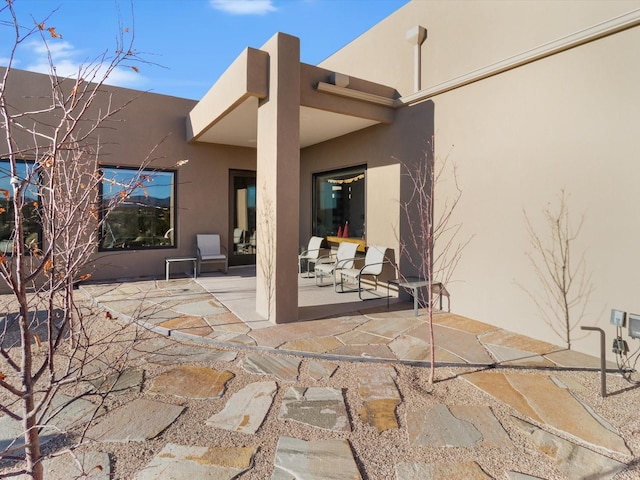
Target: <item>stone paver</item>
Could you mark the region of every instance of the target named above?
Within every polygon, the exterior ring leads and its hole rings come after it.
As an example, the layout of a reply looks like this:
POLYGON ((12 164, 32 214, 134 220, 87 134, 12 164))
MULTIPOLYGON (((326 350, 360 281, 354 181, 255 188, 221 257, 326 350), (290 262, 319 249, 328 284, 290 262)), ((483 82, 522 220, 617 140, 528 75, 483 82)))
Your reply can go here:
MULTIPOLYGON (((493 361, 477 338, 475 334, 464 332, 434 323, 434 330, 435 344, 438 349, 444 349, 459 359, 457 363, 488 364, 494 363, 493 361)), ((426 323, 406 332, 406 336, 418 338, 430 346, 429 326, 426 323)))
POLYGON ((436 324, 444 326, 464 332, 476 335, 486 334, 487 332, 498 330, 498 328, 492 325, 462 316, 451 313, 439 313, 434 316, 434 324, 436 324))
POLYGON ((216 348, 199 347, 191 345, 186 345, 175 343, 163 348, 157 349, 146 358, 149 362, 161 365, 171 365, 187 363, 197 363, 221 361, 228 362, 235 360, 237 353, 232 351, 215 349, 216 348))
POLYGON ((630 453, 623 440, 617 432, 613 431, 610 425, 574 397, 568 389, 558 387, 548 376, 478 372, 464 375, 462 377, 501 401, 511 406, 524 415, 534 420, 548 425, 591 444, 616 452, 629 455, 630 453), (564 408, 557 408, 560 404, 564 408))
POLYGON ((186 365, 182 365, 162 374, 154 380, 149 392, 162 394, 173 395, 178 397, 200 399, 207 399, 220 398, 224 393, 227 382, 233 378, 234 374, 228 371, 218 371, 210 368, 186 365))
POLYGON ((118 394, 140 392, 144 376, 144 371, 141 369, 127 369, 122 372, 117 372, 109 375, 105 378, 100 378, 100 377, 90 380, 88 383, 92 385, 95 390, 102 393, 106 392, 118 394))
POLYGON ((343 345, 367 345, 386 344, 389 342, 389 338, 378 335, 357 329, 335 336, 343 345))
POLYGON ((264 382, 255 382, 246 386, 242 389, 231 396, 222 411, 210 417, 206 422, 207 425, 227 430, 250 434, 255 433, 263 422, 266 415, 273 401, 274 396, 277 390, 277 384, 273 381, 266 381, 264 382))
MULTIPOLYGON (((45 473, 45 478, 59 480, 109 480, 111 477, 111 471, 109 455, 103 452, 86 452, 88 453, 69 454, 47 459, 43 461, 43 466, 45 473)), ((10 477, 18 480, 27 480, 31 478, 24 475, 16 477, 10 477)))
POLYGON ((258 354, 249 354, 242 361, 242 366, 247 372, 265 375, 272 375, 283 381, 290 382, 297 381, 298 377, 301 360, 296 358, 276 356, 269 356, 258 354))
MULTIPOLYGON (((40 439, 42 444, 44 444, 77 425, 85 423, 95 411, 97 407, 91 402, 82 398, 74 398, 61 394, 57 394, 54 398, 45 416, 45 424, 40 433, 40 439)), ((4 451, 7 447, 18 448, 24 445, 24 441, 22 429, 20 423, 3 414, 0 418, 0 451, 4 451)))
POLYGON ((213 333, 213 329, 208 324, 204 318, 197 316, 180 316, 164 322, 160 323, 159 326, 168 330, 172 331, 176 330, 181 332, 204 337, 213 333))
POLYGON ((144 441, 155 437, 161 433, 178 418, 184 409, 184 407, 154 401, 143 398, 138 398, 112 412, 101 421, 89 429, 86 437, 95 441, 124 443, 132 441, 144 441))
MULTIPOLYGON (((325 440, 310 441, 281 436, 274 456, 273 480, 313 479, 361 479, 353 449, 345 438, 350 430, 349 415, 359 415, 360 419, 380 432, 401 427, 395 412, 402 401, 396 382, 396 371, 390 364, 372 363, 367 359, 429 363, 430 349, 426 316, 413 317, 411 309, 363 306, 356 312, 337 317, 274 326, 265 321, 241 320, 191 279, 151 281, 92 287, 94 297, 120 318, 143 314, 141 320, 170 330, 173 338, 160 338, 137 346, 131 357, 175 368, 155 379, 147 393, 213 398, 225 395, 225 406, 206 421, 207 426, 251 435, 259 430, 272 406, 279 386, 272 380, 251 383, 231 395, 225 392, 230 373, 209 368, 179 365, 189 363, 230 362, 237 358, 232 346, 284 350, 283 355, 247 352, 240 364, 249 373, 270 376, 282 382, 300 382, 285 388, 278 423, 294 422, 325 430, 325 440), (357 412, 348 410, 344 392, 339 386, 310 386, 301 382, 326 382, 336 370, 335 357, 350 357, 361 361, 354 370, 363 407, 357 412), (177 342, 175 338, 206 342, 226 342, 231 349, 225 350, 177 342), (327 360, 308 358, 300 371, 306 353, 311 357, 328 355, 327 360), (301 357, 285 355, 289 352, 301 352, 301 357)), ((511 373, 477 372, 463 376, 474 385, 542 425, 542 428, 515 418, 512 423, 568 478, 611 478, 626 465, 566 440, 572 437, 619 454, 631 455, 616 429, 571 394, 586 388, 567 377, 511 373), (548 432, 550 428, 562 433, 560 437, 548 432)), ((451 364, 509 364, 536 367, 599 367, 599 359, 570 351, 455 314, 437 313, 434 317, 436 362, 451 364)), ((469 450, 475 458, 481 458, 481 448, 512 448, 511 440, 488 406, 440 405, 404 411, 408 448, 456 447, 469 450)), ((167 444, 135 478, 139 480, 159 479, 234 478, 250 469, 258 447, 248 446, 243 440, 234 447, 218 447, 207 442, 202 446, 167 444)), ((98 423, 89 430, 89 438, 115 442, 138 441, 157 436, 179 416, 183 407, 149 401, 143 397, 98 418, 98 423)), ((433 463, 407 462, 396 465, 396 480, 491 479, 477 462, 469 461, 461 463, 433 463)), ((502 472, 510 480, 532 480, 526 472, 502 472)), ((121 384, 137 388, 143 382, 133 375, 121 384)), ((111 376, 102 383, 121 387, 111 376)), ((72 414, 67 422, 77 423, 78 415, 72 414)), ((0 437, 6 433, 0 416, 0 437)), ((231 278, 225 275, 226 289, 231 278)))
POLYGON ((395 411, 401 400, 397 387, 394 380, 397 374, 393 367, 385 365, 366 365, 359 370, 358 377, 358 392, 363 400, 363 407, 360 409, 359 414, 362 421, 374 427, 380 432, 390 429, 398 428, 398 423, 395 411))
POLYGON ((348 357, 365 358, 373 358, 395 360, 395 357, 393 353, 387 345, 382 344, 378 345, 346 345, 338 348, 330 352, 332 354, 348 357))
POLYGON ((337 365, 322 361, 316 360, 311 360, 308 365, 308 373, 311 378, 317 381, 327 379, 333 375, 337 369, 337 365))
POLYGON ((457 406, 435 405, 437 406, 407 412, 406 419, 409 442, 411 446, 448 447, 507 447, 510 443, 510 439, 499 422, 492 413, 489 407, 483 406, 457 406))
POLYGON ((258 345, 268 347, 275 348, 292 341, 306 338, 310 338, 322 336, 334 336, 347 331, 351 330, 359 325, 362 322, 356 318, 348 317, 339 318, 316 320, 269 327, 251 331, 251 335, 256 341, 258 345))
POLYGON ((318 387, 289 387, 285 393, 279 414, 279 418, 291 420, 319 428, 337 431, 351 431, 347 412, 342 391, 337 389, 318 387))
POLYGON ((510 471, 506 473, 507 480, 544 480, 539 477, 535 477, 523 473, 510 471))
POLYGON ((343 345, 341 341, 332 336, 327 337, 318 337, 296 340, 286 343, 281 346, 281 350, 286 350, 306 352, 321 353, 329 352, 343 345))
POLYGON ((546 455, 551 458, 558 468, 569 480, 600 479, 610 479, 626 468, 625 464, 563 439, 520 419, 512 417, 512 421, 521 431, 525 433, 537 448, 546 455))
POLYGON ((518 349, 500 345, 484 344, 485 348, 491 352, 497 363, 504 365, 523 365, 537 367, 551 367, 555 364, 544 357, 544 356, 518 349))
POLYGON ((256 447, 221 447, 185 446, 169 443, 162 450, 158 455, 135 476, 133 480, 231 480, 251 468, 256 451, 256 447))
POLYGON ((406 317, 397 319, 391 322, 387 318, 373 319, 356 328, 356 331, 363 332, 386 338, 388 341, 409 330, 420 325, 424 325, 424 321, 413 317, 406 317))
POLYGON ((211 296, 205 296, 206 300, 184 303, 178 306, 174 307, 174 310, 185 315, 203 317, 209 315, 221 314, 227 311, 216 301, 211 296))
POLYGON ((348 440, 329 440, 307 441, 289 437, 280 437, 277 448, 274 465, 275 467, 272 480, 290 480, 294 479, 317 480, 361 480, 361 476, 353 456, 348 440))
POLYGON ((207 324, 213 328, 217 332, 221 331, 226 332, 247 333, 252 329, 240 319, 232 313, 228 312, 212 315, 208 315, 204 317, 207 324))
MULTIPOLYGON (((571 350, 558 350, 544 355, 545 357, 558 366, 566 368, 587 368, 600 369, 600 358, 571 350)), ((607 361, 607 369, 617 369, 616 363, 607 361)))
POLYGON ((492 480, 492 477, 486 474, 476 462, 466 462, 458 464, 446 463, 442 462, 433 464, 404 462, 396 465, 396 480, 451 480, 455 479, 474 480, 492 480))
POLYGON ((495 345, 507 347, 536 354, 545 354, 562 349, 550 343, 537 340, 512 332, 500 329, 496 330, 483 334, 479 337, 483 344, 495 345))

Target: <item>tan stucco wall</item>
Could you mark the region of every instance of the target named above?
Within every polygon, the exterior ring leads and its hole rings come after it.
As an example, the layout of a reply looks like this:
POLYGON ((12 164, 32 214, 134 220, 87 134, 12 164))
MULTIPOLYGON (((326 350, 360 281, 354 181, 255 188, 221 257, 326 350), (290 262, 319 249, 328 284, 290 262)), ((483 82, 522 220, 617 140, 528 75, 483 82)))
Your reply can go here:
MULTIPOLYGON (((463 195, 455 220, 462 223, 461 240, 474 236, 464 253, 450 285, 453 311, 562 346, 562 342, 541 319, 539 311, 525 290, 538 294, 538 280, 525 254, 531 251, 523 211, 527 210, 537 231, 542 235, 546 228, 542 216, 543 207, 555 207, 562 188, 569 194, 569 211, 576 223, 584 214, 584 225, 574 246, 576 258, 583 251, 594 289, 580 325, 598 325, 607 331, 607 350, 616 329, 608 325, 610 308, 640 312, 638 273, 640 260, 634 240, 640 233, 636 187, 640 172, 635 131, 640 121, 640 93, 636 85, 640 70, 637 48, 640 43, 640 26, 598 40, 432 98, 436 157, 449 159, 456 164, 463 195)), ((422 50, 423 88, 427 88, 640 7, 640 1, 546 2, 412 2, 322 63, 324 67, 394 86, 403 94, 412 93, 412 48, 404 38, 406 31, 418 24, 427 28, 428 36, 422 50)), ((573 332, 574 349, 598 355, 598 334, 586 334, 577 327, 573 332)), ((437 202, 451 197, 450 181, 437 187, 437 202)), ((409 135, 403 135, 405 142, 414 141, 409 135)))
POLYGON ((378 125, 304 149, 301 153, 300 209, 301 218, 300 229, 300 241, 305 244, 312 232, 312 188, 313 174, 356 165, 366 165, 366 245, 380 245, 389 247, 388 257, 393 261, 398 261, 400 249, 399 224, 402 219, 401 210, 400 174, 401 170, 400 162, 408 162, 424 156, 433 132, 432 113, 432 104, 426 101, 412 109, 404 109, 397 112, 395 122, 391 125, 378 125), (413 139, 408 143, 407 138, 413 139))
MULTIPOLYGON (((117 251, 96 253, 87 270, 92 273, 91 280, 98 280, 147 276, 162 276, 164 272, 164 257, 195 255, 195 234, 200 233, 220 233, 224 243, 228 245, 229 169, 256 170, 255 149, 205 144, 187 144, 185 138, 185 118, 196 102, 191 100, 118 88, 104 87, 112 94, 111 103, 116 107, 132 102, 96 133, 102 149, 99 160, 102 164, 118 166, 138 166, 148 158, 153 159, 150 167, 173 169, 179 160, 190 160, 177 170, 176 229, 177 248, 117 251)), ((15 70, 9 80, 12 105, 21 110, 33 108, 35 102, 43 97, 24 94, 49 91, 49 78, 43 75, 15 70)), ((106 95, 98 99, 94 107, 105 109, 107 99, 106 95)))
POLYGON ((158 159, 152 164, 159 168, 172 168, 178 160, 189 159, 188 163, 178 168, 176 210, 177 225, 176 249, 141 250, 133 252, 96 253, 94 279, 106 279, 135 276, 162 275, 164 271, 164 257, 195 256, 195 236, 199 233, 220 233, 224 244, 229 248, 229 169, 255 170, 255 149, 206 144, 186 144, 185 119, 195 102, 174 97, 150 94, 144 94, 122 113, 126 123, 113 132, 109 132, 115 143, 109 156, 103 159, 104 163, 120 165, 139 165, 154 147, 161 142, 157 152, 158 159))

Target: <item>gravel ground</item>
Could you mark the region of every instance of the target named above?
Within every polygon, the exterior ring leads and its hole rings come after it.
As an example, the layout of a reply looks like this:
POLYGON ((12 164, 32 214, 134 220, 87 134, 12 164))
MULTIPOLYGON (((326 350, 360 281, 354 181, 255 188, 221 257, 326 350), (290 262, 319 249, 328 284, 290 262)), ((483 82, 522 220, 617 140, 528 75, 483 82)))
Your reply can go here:
MULTIPOLYGON (((185 445, 213 446, 258 446, 253 468, 237 478, 261 480, 271 478, 278 438, 283 435, 305 439, 348 439, 363 479, 395 479, 395 464, 402 462, 477 462, 486 473, 497 479, 506 478, 505 472, 512 470, 547 479, 565 479, 549 460, 526 439, 509 419, 520 414, 461 379, 460 375, 475 370, 468 368, 439 367, 436 374, 437 382, 431 386, 427 381, 428 371, 424 368, 393 363, 398 375, 396 381, 403 402, 395 412, 401 428, 381 432, 362 422, 357 413, 362 406, 357 384, 358 370, 364 367, 360 362, 330 361, 338 368, 331 378, 319 382, 310 378, 307 372, 310 359, 302 357, 298 386, 324 386, 342 389, 352 425, 352 432, 326 431, 288 420, 279 420, 278 415, 285 391, 292 384, 272 378, 278 383, 278 391, 265 421, 254 436, 212 428, 204 423, 209 417, 222 409, 230 395, 252 382, 266 380, 265 376, 247 373, 239 363, 250 351, 237 349, 237 359, 232 362, 214 362, 199 364, 220 370, 228 370, 234 374, 223 397, 215 400, 197 400, 147 393, 154 378, 173 367, 156 365, 145 362, 143 356, 130 361, 145 368, 145 379, 141 393, 110 395, 104 404, 109 411, 141 395, 160 401, 187 407, 181 416, 159 436, 144 443, 83 445, 78 450, 97 449, 110 453, 113 478, 129 479, 169 442, 185 445), (485 405, 490 407, 511 438, 513 444, 508 448, 452 448, 410 447, 408 441, 405 417, 406 411, 438 405, 485 405)), ((635 458, 621 456, 604 451, 599 452, 632 465, 615 479, 640 479, 640 467, 637 456, 640 451, 640 419, 637 408, 640 403, 640 390, 618 376, 608 375, 608 398, 600 398, 600 372, 556 371, 552 373, 584 387, 576 390, 575 394, 611 423, 625 439, 635 458)), ((77 430, 46 445, 43 452, 50 453, 68 448, 78 441, 77 430)), ((113 357, 128 344, 122 339, 153 335, 128 326, 126 335, 119 333, 119 342, 107 350, 113 357)), ((115 321, 100 322, 100 329, 120 328, 115 321)), ((546 370, 517 370, 532 375, 550 375, 546 370)), ((6 402, 7 398, 4 392, 0 396, 0 401, 6 402)), ((123 368, 122 360, 117 360, 118 367, 123 368)))

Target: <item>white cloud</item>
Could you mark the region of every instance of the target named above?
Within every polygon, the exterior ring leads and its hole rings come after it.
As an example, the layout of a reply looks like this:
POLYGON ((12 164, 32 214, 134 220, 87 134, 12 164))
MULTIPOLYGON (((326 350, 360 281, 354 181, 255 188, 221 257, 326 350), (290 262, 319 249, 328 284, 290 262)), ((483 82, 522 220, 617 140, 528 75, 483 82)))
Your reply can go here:
MULTIPOLYGON (((105 74, 106 65, 99 65, 100 58, 80 59, 84 52, 75 48, 71 43, 64 41, 49 42, 47 46, 40 42, 34 41, 24 45, 26 50, 21 52, 22 61, 19 68, 30 71, 46 74, 50 73, 50 66, 47 54, 47 47, 57 75, 61 77, 76 78, 82 68, 82 75, 88 80, 87 76, 92 77, 96 80, 101 79, 105 74)), ((144 76, 125 66, 119 66, 111 72, 105 83, 111 85, 132 88, 140 87, 148 83, 144 76)))
POLYGON ((210 0, 210 5, 215 9, 228 13, 236 15, 261 15, 278 10, 273 4, 273 0, 210 0))

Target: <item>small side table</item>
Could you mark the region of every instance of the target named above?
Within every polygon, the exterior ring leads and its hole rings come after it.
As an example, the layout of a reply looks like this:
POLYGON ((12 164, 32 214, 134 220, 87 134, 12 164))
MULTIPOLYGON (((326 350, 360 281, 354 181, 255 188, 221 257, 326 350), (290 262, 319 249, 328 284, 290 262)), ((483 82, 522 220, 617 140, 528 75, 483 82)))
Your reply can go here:
POLYGON ((170 271, 170 264, 177 262, 189 262, 189 261, 193 262, 193 278, 196 279, 197 277, 197 257, 173 257, 171 258, 165 258, 165 275, 167 282, 169 279, 170 271))
MULTIPOLYGON (((414 316, 418 316, 418 290, 427 286, 427 280, 417 277, 408 277, 401 279, 392 279, 387 282, 387 306, 389 307, 389 285, 395 285, 399 288, 403 288, 412 290, 414 303, 414 316)), ((448 310, 450 313, 450 295, 449 293, 441 282, 432 282, 432 293, 438 294, 439 300, 439 307, 442 311, 443 303, 443 296, 446 296, 448 301, 448 310)))

